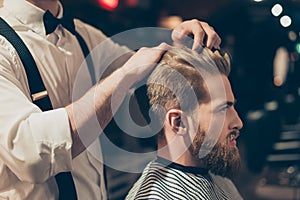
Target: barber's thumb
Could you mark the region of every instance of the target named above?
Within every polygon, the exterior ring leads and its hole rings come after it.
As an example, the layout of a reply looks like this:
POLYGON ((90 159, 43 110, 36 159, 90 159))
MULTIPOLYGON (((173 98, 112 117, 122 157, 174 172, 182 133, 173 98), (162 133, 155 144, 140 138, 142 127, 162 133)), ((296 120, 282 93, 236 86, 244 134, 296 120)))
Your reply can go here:
POLYGON ((156 47, 159 48, 161 50, 162 50, 166 51, 171 49, 172 47, 172 46, 164 42, 163 42, 158 46, 156 47))

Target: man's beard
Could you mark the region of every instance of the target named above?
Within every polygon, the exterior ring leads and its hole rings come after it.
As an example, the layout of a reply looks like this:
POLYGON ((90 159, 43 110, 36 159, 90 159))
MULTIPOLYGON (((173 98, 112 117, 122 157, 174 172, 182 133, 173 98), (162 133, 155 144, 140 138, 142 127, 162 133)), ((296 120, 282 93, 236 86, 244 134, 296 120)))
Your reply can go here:
POLYGON ((199 162, 206 167, 213 173, 224 177, 228 177, 230 178, 239 170, 240 166, 240 156, 238 148, 235 146, 231 146, 230 144, 231 134, 229 134, 226 138, 226 144, 218 142, 215 145, 207 155, 203 158, 199 158, 199 152, 201 147, 206 149, 206 145, 202 146, 205 136, 205 132, 203 131, 199 131, 197 135, 196 135, 190 148, 189 147, 191 154, 197 159, 199 159, 199 162))

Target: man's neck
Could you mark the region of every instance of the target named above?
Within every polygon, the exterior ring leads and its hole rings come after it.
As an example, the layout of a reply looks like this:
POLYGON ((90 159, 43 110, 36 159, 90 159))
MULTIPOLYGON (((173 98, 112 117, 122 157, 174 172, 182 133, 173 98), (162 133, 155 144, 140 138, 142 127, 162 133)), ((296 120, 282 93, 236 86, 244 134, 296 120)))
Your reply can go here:
POLYGON ((179 147, 178 145, 175 145, 175 148, 171 148, 171 145, 168 146, 168 148, 163 148, 167 146, 165 144, 163 145, 160 143, 158 143, 158 150, 157 154, 158 156, 175 163, 185 166, 192 167, 196 167, 205 168, 205 167, 202 162, 198 159, 191 155, 190 151, 188 149, 184 149, 186 150, 180 152, 179 147))
POLYGON ((59 5, 58 0, 26 0, 30 3, 31 3, 36 6, 46 11, 47 10, 49 10, 54 16, 58 16, 57 15, 59 11, 59 5))

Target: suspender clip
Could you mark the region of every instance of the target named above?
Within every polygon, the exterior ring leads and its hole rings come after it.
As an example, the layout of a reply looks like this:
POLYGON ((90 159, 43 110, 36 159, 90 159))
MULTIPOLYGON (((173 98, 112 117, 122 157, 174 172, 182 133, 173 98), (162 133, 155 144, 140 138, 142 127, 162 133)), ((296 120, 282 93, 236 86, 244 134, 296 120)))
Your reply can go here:
POLYGON ((32 96, 32 100, 35 101, 39 100, 46 97, 48 94, 47 90, 43 91, 30 95, 32 96))

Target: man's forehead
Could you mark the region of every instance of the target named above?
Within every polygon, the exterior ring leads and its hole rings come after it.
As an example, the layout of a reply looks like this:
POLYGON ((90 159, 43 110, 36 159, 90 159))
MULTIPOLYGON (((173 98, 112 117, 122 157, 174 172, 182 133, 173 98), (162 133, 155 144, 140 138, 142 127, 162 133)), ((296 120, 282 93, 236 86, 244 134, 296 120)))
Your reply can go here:
POLYGON ((210 95, 210 99, 216 101, 234 101, 234 97, 230 82, 229 83, 229 79, 224 75, 220 75, 222 76, 218 76, 213 79, 207 79, 208 81, 206 82, 209 95, 210 95))

